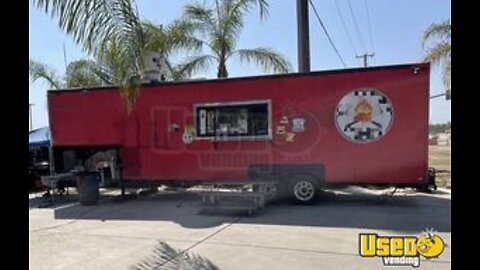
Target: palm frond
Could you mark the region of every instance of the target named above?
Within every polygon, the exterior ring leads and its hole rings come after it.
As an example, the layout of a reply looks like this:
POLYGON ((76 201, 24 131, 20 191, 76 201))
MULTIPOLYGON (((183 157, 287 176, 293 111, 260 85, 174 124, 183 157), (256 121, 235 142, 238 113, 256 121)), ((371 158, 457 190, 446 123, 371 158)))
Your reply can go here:
POLYGON ((224 32, 215 30, 217 31, 215 31, 210 33, 210 37, 207 43, 206 41, 205 43, 219 59, 223 59, 224 58, 234 50, 236 44, 235 42, 236 38, 224 34, 224 32))
MULTIPOLYGON (((268 0, 215 0, 213 9, 209 7, 204 3, 196 3, 188 5, 184 8, 183 18, 187 21, 193 24, 195 29, 194 33, 202 35, 198 39, 204 41, 203 44, 211 49, 211 54, 215 56, 211 59, 217 61, 218 77, 224 77, 228 76, 228 71, 226 67, 226 62, 230 55, 235 51, 236 43, 244 26, 244 18, 247 12, 250 12, 253 8, 258 7, 260 11, 260 18, 265 18, 268 14, 268 0)), ((263 58, 256 62, 264 67, 273 69, 276 72, 285 72, 289 70, 288 61, 282 57, 269 50, 261 50, 256 53, 260 53, 263 58)), ((253 56, 252 51, 244 50, 240 58, 250 61, 253 56)))
POLYGON ((199 255, 177 250, 166 243, 159 241, 150 255, 138 263, 131 267, 132 270, 143 270, 166 269, 173 269, 196 270, 218 270, 219 268, 214 265, 210 260, 199 255))
POLYGON ((431 39, 433 38, 437 38, 450 41, 451 39, 451 23, 449 19, 439 23, 434 23, 429 26, 424 32, 422 38, 422 46, 425 47, 427 42, 431 39))
POLYGON ((190 77, 190 74, 188 74, 182 71, 182 64, 173 64, 169 59, 165 59, 164 62, 165 70, 163 74, 164 74, 166 80, 169 81, 177 81, 186 79, 190 77))
POLYGON ((42 9, 53 17, 57 17, 59 27, 67 33, 72 35, 77 43, 82 45, 87 52, 95 52, 106 40, 123 38, 137 32, 140 23, 133 0, 33 0, 34 4, 40 9, 42 9))
POLYGON ((145 42, 144 47, 145 45, 146 50, 154 52, 161 52, 162 54, 166 53, 168 40, 167 39, 165 30, 162 25, 157 25, 153 23, 149 22, 143 22, 142 27, 145 37, 145 42))
MULTIPOLYGON (((244 20, 245 14, 251 11, 254 7, 259 7, 260 11, 260 18, 262 19, 268 15, 268 5, 267 1, 263 0, 223 0, 218 3, 220 12, 218 16, 218 28, 217 30, 223 38, 216 41, 222 43, 225 41, 231 41, 228 43, 234 43, 238 38, 244 26, 244 20)), ((232 48, 236 45, 232 44, 232 48)), ((227 50, 228 54, 231 50, 227 50)))
MULTIPOLYGON (((216 42, 221 44, 224 43, 228 44, 227 41, 231 41, 228 43, 233 43, 234 40, 238 39, 242 30, 244 26, 244 17, 245 13, 251 8, 251 1, 241 0, 226 0, 221 2, 223 3, 221 10, 223 11, 220 14, 221 18, 219 19, 218 34, 214 35, 216 42)), ((231 50, 227 50, 227 52, 231 52, 231 50)))
POLYGON ((125 55, 121 45, 116 43, 115 41, 110 41, 102 50, 97 53, 96 58, 97 61, 96 72, 102 80, 108 84, 114 84, 120 86, 120 93, 126 105, 127 113, 131 113, 141 88, 141 81, 139 77, 140 69, 136 63, 132 63, 129 56, 125 55))
POLYGON ((448 18, 440 23, 434 23, 427 28, 424 33, 422 37, 422 45, 425 49, 427 42, 434 40, 436 41, 435 45, 427 49, 423 60, 430 62, 433 64, 439 64, 442 66, 443 80, 444 85, 449 89, 450 87, 451 63, 451 22, 448 18))
POLYGON ((193 33, 195 29, 193 25, 189 22, 181 20, 175 20, 174 22, 166 27, 149 22, 142 23, 143 30, 145 35, 146 42, 145 46, 147 51, 159 52, 166 57, 174 51, 183 50, 191 51, 189 50, 199 51, 203 45, 202 41, 194 37, 193 33))
POLYGON ((243 49, 235 51, 230 55, 237 55, 240 57, 240 61, 254 62, 258 65, 262 67, 266 71, 272 71, 275 73, 289 73, 292 69, 291 65, 287 59, 283 56, 272 49, 268 48, 256 48, 254 49, 243 49))
POLYGON ((29 74, 32 82, 34 82, 38 80, 38 79, 42 79, 46 81, 48 83, 49 87, 55 89, 59 89, 63 88, 63 84, 59 77, 54 69, 43 63, 38 62, 33 60, 29 60, 29 74))
POLYGON ((139 88, 132 87, 131 78, 141 73, 143 69, 143 56, 145 52, 145 37, 134 0, 33 0, 37 7, 43 9, 53 17, 58 17, 58 26, 68 34, 72 35, 75 41, 83 46, 84 50, 93 54, 96 58, 100 58, 110 47, 112 43, 121 44, 121 46, 117 46, 115 53, 121 58, 123 63, 118 65, 122 70, 117 70, 114 75, 120 75, 116 80, 122 82, 121 86, 122 96, 130 100, 125 100, 127 105, 127 111, 131 111, 130 105, 134 103, 139 88), (125 92, 131 90, 134 92, 127 94, 125 92), (131 73, 132 69, 135 71, 133 75, 131 73))
POLYGON ((197 31, 203 32, 210 31, 215 28, 216 24, 217 24, 213 9, 210 9, 203 4, 196 2, 197 3, 188 4, 184 6, 183 13, 183 18, 191 23, 191 25, 195 27, 197 31))
POLYGON ((244 25, 243 19, 246 13, 250 12, 253 8, 258 6, 260 11, 260 17, 261 19, 265 18, 268 14, 268 2, 265 0, 224 0, 222 7, 222 16, 226 16, 222 21, 222 28, 226 35, 233 37, 238 37, 244 25))
POLYGON ((100 81, 101 81, 102 85, 115 85, 114 79, 109 69, 97 63, 96 64, 93 68, 92 66, 92 71, 97 77, 100 81))
POLYGON ((431 62, 435 64, 438 63, 443 60, 449 59, 451 56, 451 43, 447 42, 441 42, 432 48, 428 49, 424 58, 424 62, 425 61, 431 62))
POLYGON ((451 89, 451 61, 446 61, 448 62, 444 64, 443 69, 443 82, 447 89, 451 89))
POLYGON ((126 106, 127 114, 131 114, 132 110, 133 111, 136 100, 140 92, 141 88, 141 80, 139 76, 135 75, 136 76, 132 76, 122 83, 120 89, 120 94, 124 101, 126 106))
POLYGON ((82 87, 94 87, 103 85, 102 81, 95 71, 96 62, 90 60, 80 59, 82 60, 77 60, 70 63, 67 67, 65 78, 66 86, 67 88, 82 87))
POLYGON ((228 11, 235 12, 240 12, 238 11, 242 10, 245 12, 249 12, 252 8, 257 7, 259 8, 259 14, 261 19, 265 19, 268 15, 268 11, 269 5, 267 0, 225 0, 221 1, 222 6, 221 8, 223 13, 227 14, 230 12, 228 11))
POLYGON ((184 20, 175 20, 172 24, 168 25, 166 30, 167 34, 167 39, 172 50, 184 49, 198 51, 202 49, 203 41, 195 37, 194 33, 196 29, 194 24, 188 21, 184 20))
POLYGON ((168 74, 164 74, 167 80, 173 80, 175 81, 181 79, 177 76, 178 69, 177 71, 176 67, 167 59, 164 60, 164 65, 166 68, 167 72, 166 73, 168 74))
POLYGON ((121 83, 128 80, 132 76, 138 74, 138 71, 135 64, 130 62, 128 57, 125 57, 121 48, 121 45, 114 41, 110 41, 107 46, 106 46, 99 51, 96 55, 97 68, 102 71, 111 83, 121 85, 121 83))
POLYGON ((259 5, 260 14, 260 18, 264 18, 268 17, 269 13, 268 12, 269 5, 267 0, 251 0, 257 2, 258 7, 259 5))
POLYGON ((199 56, 194 56, 188 59, 183 63, 179 65, 178 72, 177 76, 184 77, 190 77, 195 73, 202 70, 206 70, 212 63, 212 61, 217 61, 219 60, 215 57, 211 55, 203 55, 199 56))

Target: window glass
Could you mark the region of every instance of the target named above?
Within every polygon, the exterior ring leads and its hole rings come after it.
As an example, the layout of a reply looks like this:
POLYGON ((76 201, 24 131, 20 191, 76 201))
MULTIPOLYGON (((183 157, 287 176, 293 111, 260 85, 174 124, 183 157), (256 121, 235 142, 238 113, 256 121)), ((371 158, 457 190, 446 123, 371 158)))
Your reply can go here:
POLYGON ((196 106, 196 121, 197 125, 196 129, 197 137, 203 138, 214 137, 234 138, 251 137, 264 137, 269 135, 269 106, 268 102, 259 102, 257 103, 250 102, 242 104, 232 104, 200 105, 196 106))

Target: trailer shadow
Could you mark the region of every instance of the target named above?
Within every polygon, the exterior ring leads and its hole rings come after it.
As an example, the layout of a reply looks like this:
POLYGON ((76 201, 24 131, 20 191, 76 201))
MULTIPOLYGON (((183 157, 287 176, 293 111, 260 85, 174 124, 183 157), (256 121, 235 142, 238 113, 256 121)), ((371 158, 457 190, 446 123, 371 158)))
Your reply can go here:
MULTIPOLYGON (((451 232, 451 199, 440 194, 432 194, 416 193, 394 196, 383 202, 379 195, 357 192, 346 192, 340 193, 326 192, 315 205, 305 206, 283 203, 269 205, 264 209, 250 216, 241 213, 221 212, 206 215, 200 213, 200 199, 195 193, 179 193, 155 194, 126 201, 118 202, 114 196, 106 196, 95 206, 83 206, 77 203, 54 208, 55 219, 112 220, 161 221, 171 221, 188 228, 204 228, 216 226, 236 220, 240 223, 253 224, 302 226, 336 227, 388 230, 407 232, 419 232, 431 227, 440 232, 451 232)), ((64 200, 71 202, 68 198, 64 200)))
POLYGON ((333 194, 321 200, 315 205, 311 207, 286 205, 279 205, 272 211, 267 211, 256 219, 253 223, 279 224, 297 226, 315 226, 356 228, 378 230, 388 230, 406 232, 419 232, 431 227, 440 232, 451 232, 451 199, 419 193, 407 196, 395 196, 384 201, 377 195, 355 194, 333 194))
POLYGON ((55 195, 54 197, 50 196, 44 196, 44 192, 39 192, 29 197, 29 209, 38 208, 55 209, 57 208, 75 204, 78 202, 78 198, 77 194, 55 195))

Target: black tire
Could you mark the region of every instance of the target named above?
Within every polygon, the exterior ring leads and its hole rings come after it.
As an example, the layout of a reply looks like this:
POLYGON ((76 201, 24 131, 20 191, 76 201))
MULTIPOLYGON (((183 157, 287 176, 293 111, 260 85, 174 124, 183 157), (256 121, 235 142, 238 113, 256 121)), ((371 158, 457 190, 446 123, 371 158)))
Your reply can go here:
POLYGON ((313 176, 306 174, 301 174, 303 175, 298 175, 294 177, 290 183, 289 188, 290 197, 294 200, 295 203, 305 205, 309 205, 313 204, 318 201, 320 190, 320 186, 318 181, 313 176))

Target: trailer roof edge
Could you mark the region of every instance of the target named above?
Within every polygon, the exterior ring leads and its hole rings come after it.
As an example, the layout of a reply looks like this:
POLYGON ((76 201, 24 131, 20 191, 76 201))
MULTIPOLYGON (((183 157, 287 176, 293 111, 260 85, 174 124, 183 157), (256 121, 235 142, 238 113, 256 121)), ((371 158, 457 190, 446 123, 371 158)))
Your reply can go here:
MULTIPOLYGON (((146 84, 142 84, 142 87, 147 87, 145 88, 172 85, 179 85, 196 83, 207 83, 225 81, 247 80, 258 79, 280 78, 310 76, 324 74, 324 75, 340 73, 359 72, 387 69, 398 69, 421 65, 429 65, 429 63, 423 62, 411 63, 391 65, 368 67, 353 68, 329 70, 325 70, 306 72, 296 72, 281 74, 277 74, 259 75, 239 77, 204 79, 197 79, 178 81, 172 81, 146 84)), ((117 85, 109 85, 111 86, 91 87, 83 87, 64 89, 50 89, 48 92, 56 93, 65 92, 88 91, 109 90, 116 90, 120 87, 117 85)))

